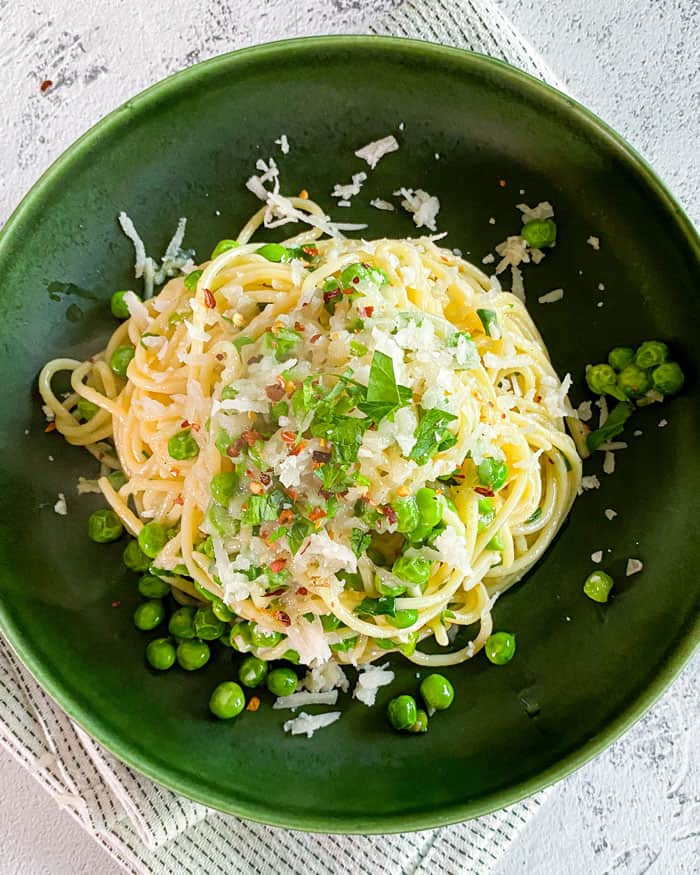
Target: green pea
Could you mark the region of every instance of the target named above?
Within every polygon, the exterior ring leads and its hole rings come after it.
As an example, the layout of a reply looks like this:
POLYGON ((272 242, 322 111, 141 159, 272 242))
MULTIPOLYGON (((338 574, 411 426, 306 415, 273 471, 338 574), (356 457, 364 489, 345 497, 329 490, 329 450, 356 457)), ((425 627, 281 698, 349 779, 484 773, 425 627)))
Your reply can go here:
POLYGON ((229 622, 234 618, 235 614, 225 605, 223 601, 214 598, 211 605, 211 609, 215 617, 219 620, 225 623, 229 622))
MULTIPOLYGON (((120 290, 113 293, 110 300, 110 308, 112 315, 118 319, 123 320, 129 318, 130 313, 124 298, 129 290, 120 290)), ((133 293, 140 302, 143 299, 138 295, 133 293)))
POLYGON ((419 489, 416 495, 416 502, 420 518, 420 524, 432 527, 437 525, 442 519, 445 507, 444 498, 431 488, 424 487, 419 489))
POLYGON ((160 578, 151 574, 145 574, 138 580, 138 590, 141 595, 146 598, 153 599, 163 598, 169 594, 170 590, 170 586, 160 578))
POLYGON ((140 573, 147 571, 151 564, 150 558, 143 553, 136 540, 131 540, 126 547, 122 555, 123 561, 126 567, 133 571, 140 573))
POLYGON ((240 520, 229 514, 227 509, 219 504, 213 504, 209 506, 208 514, 208 518, 218 533, 225 539, 231 538, 238 534, 240 530, 240 520))
POLYGON ((88 535, 90 539, 97 543, 107 543, 118 539, 123 534, 123 526, 119 518, 115 512, 109 508, 103 508, 92 513, 88 519, 88 535))
POLYGON ((195 636, 203 640, 217 640, 224 631, 225 624, 215 616, 210 606, 209 607, 197 609, 193 621, 195 636))
POLYGON ((636 365, 632 364, 624 368, 619 374, 617 379, 619 388, 630 398, 636 398, 641 396, 651 389, 652 382, 647 372, 636 365))
POLYGON ((636 352, 635 359, 635 364, 642 369, 650 369, 666 362, 669 356, 669 350, 667 345, 660 341, 645 341, 639 347, 636 352))
POLYGON ((197 670, 201 668, 209 661, 210 655, 210 648, 205 642, 194 639, 182 641, 178 644, 176 655, 178 663, 182 668, 188 671, 197 670))
POLYGON ((168 541, 168 536, 166 528, 162 525, 156 522, 148 522, 141 529, 138 536, 138 543, 143 553, 151 559, 155 559, 168 541))
POLYGON ((198 269, 199 270, 194 270, 187 274, 184 280, 184 287, 191 291, 195 289, 202 274, 204 270, 198 269))
POLYGON ((495 512, 493 500, 490 498, 486 497, 478 499, 478 510, 479 514, 478 523, 478 531, 480 532, 489 527, 495 518, 495 512))
POLYGON ((289 259, 289 251, 283 245, 275 243, 268 243, 256 250, 256 254, 260 255, 269 261, 278 263, 290 260, 289 259))
POLYGON ((447 678, 440 674, 431 674, 424 678, 420 685, 420 692, 428 710, 428 714, 432 716, 437 711, 444 710, 450 707, 454 699, 454 689, 451 683, 447 678))
POLYGON ((114 373, 124 379, 127 377, 127 369, 129 364, 135 355, 135 350, 133 346, 127 345, 122 345, 115 349, 110 359, 110 366, 114 373))
POLYGON ((431 567, 431 562, 426 558, 419 556, 399 556, 393 564, 392 571, 394 575, 411 584, 415 584, 424 587, 427 583, 430 577, 431 567))
POLYGON ((397 520, 397 531, 401 533, 406 533, 414 531, 419 524, 421 519, 416 499, 411 497, 397 501, 391 505, 396 514, 397 520))
POLYGON ((516 648, 516 640, 513 634, 505 632, 496 632, 487 639, 485 646, 485 653, 490 662, 496 665, 503 665, 509 662, 513 658, 516 648))
POLYGON ((211 536, 207 536, 207 538, 203 541, 198 544, 196 549, 202 553, 206 556, 211 560, 215 560, 215 555, 213 543, 211 536))
POLYGON ((390 700, 387 707, 387 715, 390 725, 395 729, 399 731, 409 730, 416 724, 418 717, 418 710, 416 702, 412 696, 406 695, 402 695, 390 700))
POLYGON ((284 636, 280 632, 273 630, 269 630, 257 624, 252 624, 250 628, 250 641, 253 646, 258 647, 272 647, 279 643, 284 636))
POLYGON ((424 733, 428 731, 428 715, 424 709, 418 709, 416 722, 407 730, 412 733, 424 733))
POLYGON ((413 545, 418 545, 426 541, 433 531, 433 527, 426 524, 420 524, 417 528, 406 536, 409 542, 413 545))
POLYGON ((621 371, 628 365, 634 362, 635 356, 634 350, 630 347, 615 347, 608 353, 608 364, 616 371, 621 371))
POLYGON ((228 506, 236 491, 240 478, 236 472, 232 471, 230 472, 221 472, 213 477, 210 484, 210 492, 215 501, 224 506, 228 506))
POLYGON ((490 539, 486 546, 486 550, 502 552, 504 549, 504 543, 502 535, 499 532, 490 539))
POLYGON ((158 670, 166 670, 172 667, 176 658, 176 648, 168 638, 158 638, 150 641, 146 648, 146 658, 149 664, 154 668, 158 670))
POLYGON ((557 229, 556 223, 550 218, 546 219, 537 219, 527 222, 523 227, 520 234, 531 248, 540 248, 551 247, 556 243, 557 229))
POLYGON ((247 621, 240 621, 231 626, 230 637, 231 647, 236 650, 240 651, 252 644, 250 630, 251 624, 247 621), (238 643, 236 639, 240 639, 240 644, 238 643))
POLYGON ((212 714, 218 718, 226 720, 234 718, 242 712, 245 706, 245 696, 239 684, 231 681, 220 683, 214 690, 211 695, 209 702, 209 708, 212 714))
POLYGON ((273 670, 267 675, 266 684, 269 691, 274 695, 278 697, 290 695, 295 692, 297 685, 298 679, 296 674, 292 668, 281 667, 273 670))
POLYGON ((119 491, 123 485, 127 482, 127 478, 123 471, 118 469, 110 472, 107 478, 110 484, 115 491, 119 491))
POLYGON ((497 491, 504 485, 508 475, 508 468, 506 462, 492 457, 486 457, 479 463, 477 472, 479 481, 481 485, 497 491))
POLYGON ((168 451, 170 456, 176 460, 185 460, 197 457, 199 453, 199 447, 195 439, 192 437, 190 429, 185 429, 172 436, 168 442, 168 451))
POLYGON ((407 587, 401 584, 396 583, 387 579, 383 579, 379 575, 375 575, 374 582, 375 588, 380 595, 394 597, 398 597, 402 595, 406 592, 407 587))
POLYGON ((289 649, 283 654, 282 659, 290 662, 296 665, 298 665, 300 661, 300 657, 299 652, 293 649, 289 649))
POLYGON ((134 623, 137 628, 143 631, 149 631, 155 628, 162 623, 165 618, 165 608, 162 601, 158 599, 150 599, 139 604, 134 612, 134 623))
POLYGON ((174 611, 170 618, 168 628, 169 633, 174 637, 181 639, 191 639, 195 637, 194 622, 195 609, 190 606, 183 606, 174 611))
POLYGON ((386 618, 389 624, 400 629, 407 628, 414 625, 418 620, 418 611, 414 609, 407 609, 403 610, 397 610, 394 616, 387 616, 386 618))
POLYGON ((419 639, 419 632, 416 630, 408 634, 406 642, 399 643, 398 648, 401 653, 406 656, 411 656, 415 650, 419 639))
POLYGON ((602 395, 614 393, 617 388, 618 377, 614 369, 609 364, 596 364, 589 368, 586 373, 586 381, 588 386, 593 393, 598 395, 602 395))
POLYGON ((211 254, 211 259, 215 258, 222 253, 238 247, 240 244, 235 240, 226 238, 219 241, 216 245, 211 254))
POLYGON ((254 656, 249 656, 244 659, 239 668, 238 673, 238 678, 243 685, 250 688, 254 688, 261 685, 265 680, 268 670, 268 663, 254 656))
POLYGON ((76 410, 77 418, 85 422, 87 422, 93 418, 100 408, 95 404, 82 397, 77 402, 76 410))
POLYGON ((670 395, 679 393, 684 383, 684 375, 682 370, 678 364, 674 362, 667 362, 655 368, 652 373, 652 380, 654 388, 663 395, 670 395))
POLYGON ((584 584, 583 591, 590 599, 599 603, 604 603, 608 601, 609 595, 614 583, 613 578, 605 572, 601 571, 593 571, 587 578, 584 584))

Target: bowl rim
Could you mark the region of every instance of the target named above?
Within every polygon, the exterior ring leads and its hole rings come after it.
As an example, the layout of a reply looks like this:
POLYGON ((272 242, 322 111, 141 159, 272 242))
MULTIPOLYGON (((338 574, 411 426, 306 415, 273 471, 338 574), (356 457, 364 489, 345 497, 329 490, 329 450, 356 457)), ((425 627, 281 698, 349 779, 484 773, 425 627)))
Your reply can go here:
MULTIPOLYGON (((2 632, 26 668, 72 720, 120 760, 168 789, 218 810, 267 825, 309 831, 354 834, 399 833, 444 826, 482 816, 518 802, 574 772, 613 743, 652 706, 680 672, 700 642, 700 614, 691 615, 657 667, 654 677, 604 728, 554 764, 528 778, 485 795, 433 811, 428 809, 410 814, 376 814, 350 817, 276 811, 261 803, 238 800, 214 790, 209 791, 170 767, 146 758, 132 744, 104 725, 99 715, 66 690, 50 669, 34 652, 22 629, 14 622, 4 600, 0 600, 0 616, 2 632)), ((80 136, 45 170, 16 207, 0 232, 0 260, 34 209, 35 202, 42 200, 54 184, 102 138, 118 129, 125 113, 142 112, 184 87, 195 85, 203 78, 241 62, 303 52, 330 50, 352 51, 372 45, 388 55, 409 55, 450 62, 467 73, 474 70, 490 71, 572 119, 578 125, 604 137, 607 147, 636 172, 671 217, 700 263, 700 236, 686 214, 647 162, 620 134, 576 100, 533 76, 505 62, 480 53, 421 40, 375 35, 329 35, 294 38, 258 44, 218 55, 172 74, 150 86, 107 114, 80 136)))

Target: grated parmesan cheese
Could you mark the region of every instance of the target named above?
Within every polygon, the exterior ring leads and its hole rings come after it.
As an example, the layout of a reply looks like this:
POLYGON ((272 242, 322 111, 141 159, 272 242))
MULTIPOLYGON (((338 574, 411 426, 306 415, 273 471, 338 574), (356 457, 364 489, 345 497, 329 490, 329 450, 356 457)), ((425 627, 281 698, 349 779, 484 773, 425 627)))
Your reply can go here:
POLYGON ((360 193, 363 184, 367 179, 367 174, 362 171, 356 174, 353 174, 351 183, 343 184, 336 183, 331 194, 332 197, 340 198, 342 205, 349 205, 351 198, 360 193))
POLYGON ((361 148, 355 151, 355 155, 366 162, 373 171, 380 160, 386 155, 399 149, 399 143, 393 135, 389 135, 385 137, 367 144, 361 148))
POLYGON ((606 449, 605 453, 603 465, 603 472, 609 475, 615 472, 615 458, 614 453, 606 449))
POLYGON ((51 407, 45 404, 41 408, 47 422, 53 422, 55 419, 55 414, 51 407))
POLYGON ((668 425, 668 421, 665 419, 661 419, 658 423, 658 427, 660 428, 664 428, 668 425))
POLYGON ((599 550, 591 553, 591 559, 594 563, 598 564, 602 562, 603 556, 603 550, 599 550))
POLYGON ((422 189, 412 189, 402 188, 394 192, 394 196, 402 196, 401 205, 407 212, 411 213, 415 224, 418 228, 425 227, 432 231, 436 231, 436 219, 440 209, 440 201, 436 196, 432 196, 422 189))
POLYGON ((353 692, 353 697, 357 699, 368 707, 372 707, 375 703, 378 689, 393 682, 395 676, 394 672, 388 669, 388 662, 381 666, 367 665, 361 667, 356 685, 353 692))
POLYGON ((63 493, 58 493, 58 499, 54 505, 53 508, 56 513, 65 517, 68 513, 67 502, 63 493))
POLYGON ((638 573, 643 570, 643 563, 639 560, 635 558, 629 558, 627 562, 626 569, 626 576, 628 577, 638 573))
MULTIPOLYGON (((526 203, 517 204, 516 207, 521 213, 521 220, 523 225, 534 220, 542 220, 554 217, 554 211, 550 202, 546 201, 538 203, 534 208, 530 208, 526 203)), ((521 190, 521 195, 525 192, 521 190)))
POLYGON ((600 248, 600 241, 598 237, 592 235, 588 237, 586 242, 595 250, 598 251, 600 248))
POLYGON ((286 134, 282 134, 279 138, 275 140, 275 144, 280 146, 280 150, 285 155, 289 153, 290 149, 288 138, 286 134))
POLYGON ((395 211, 395 208, 393 204, 385 200, 379 198, 375 198, 370 201, 370 205, 379 210, 388 211, 395 211))
POLYGON ((349 688, 349 682, 341 666, 331 660, 329 660, 308 671, 301 685, 311 692, 326 692, 336 689, 340 689, 344 692, 347 692, 349 688))
POLYGON ((324 692, 317 692, 299 691, 283 697, 278 697, 274 702, 272 706, 274 710, 288 709, 295 710, 302 706, 315 705, 335 705, 337 701, 338 695, 337 689, 324 692))
POLYGON ((488 254, 482 258, 482 264, 493 264, 495 260, 495 255, 494 257, 493 253, 488 254))
POLYGON ((615 517, 619 516, 617 512, 610 508, 605 508, 604 513, 605 517, 610 521, 612 521, 615 517))
POLYGON ((600 482, 596 474, 592 475, 588 475, 581 478, 581 486, 583 491, 589 490, 596 489, 600 488, 600 482))
POLYGON ((580 403, 577 409, 578 417, 582 422, 587 422, 591 420, 592 416, 592 401, 585 401, 580 403))
POLYGON ((306 734, 307 738, 311 738, 318 729, 325 728, 338 720, 341 715, 341 711, 337 711, 316 715, 310 715, 304 712, 294 719, 287 721, 283 724, 284 731, 296 735, 306 734))
POLYGON ((562 288, 558 288, 548 293, 542 295, 538 298, 538 302, 542 304, 553 303, 562 300, 564 296, 564 291, 562 288))

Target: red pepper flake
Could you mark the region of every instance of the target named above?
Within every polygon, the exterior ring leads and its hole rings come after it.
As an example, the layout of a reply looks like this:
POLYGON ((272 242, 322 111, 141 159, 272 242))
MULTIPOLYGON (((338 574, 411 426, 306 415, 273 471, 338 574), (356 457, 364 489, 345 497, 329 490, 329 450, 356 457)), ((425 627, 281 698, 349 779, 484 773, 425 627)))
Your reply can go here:
POLYGON ((226 453, 228 457, 233 458, 238 457, 243 446, 244 442, 239 438, 231 445, 226 448, 226 453))
POLYGON ((291 625, 291 619, 287 613, 283 611, 278 611, 276 615, 277 620, 283 625, 287 627, 291 625))
POLYGON ((294 515, 291 509, 285 507, 280 513, 278 517, 278 523, 281 525, 292 521, 294 515))
POLYGON ((499 183, 499 187, 504 188, 505 188, 507 184, 506 180, 502 179, 500 179, 498 185, 499 183))
POLYGON ((287 495, 292 501, 296 501, 298 494, 295 490, 289 489, 285 489, 285 491, 287 495))
POLYGON ((190 424, 188 420, 183 420, 181 423, 180 427, 183 429, 190 427, 190 424))
POLYGON ((260 698, 256 696, 252 696, 249 700, 246 706, 246 710, 252 712, 256 712, 259 708, 261 703, 260 698))
POLYGON ((172 477, 178 477, 180 473, 178 468, 172 467, 169 472, 172 477))
POLYGON ((263 472, 261 472, 259 476, 260 482, 264 484, 266 486, 270 484, 271 480, 270 476, 267 474, 263 472))
POLYGON ((283 431, 280 436, 283 441, 288 444, 293 444, 296 440, 296 436, 295 432, 289 431, 283 431))
POLYGON ((225 357, 223 353, 219 353, 215 355, 216 360, 218 361, 222 361, 226 358, 225 357))
POLYGON ((294 323, 294 327, 297 332, 303 333, 305 330, 305 326, 301 322, 297 321, 294 323))
POLYGON ((196 432, 199 432, 202 426, 198 423, 192 423, 191 425, 191 429, 196 432))
POLYGON ((342 296, 342 292, 337 289, 323 292, 323 297, 324 303, 329 303, 332 301, 338 301, 342 296))
POLYGON ((52 87, 53 83, 51 79, 45 79, 40 85, 40 89, 42 93, 45 93, 48 89, 52 87))
POLYGON ((184 498, 182 495, 178 495, 174 500, 174 504, 176 505, 183 506, 184 504, 184 498))
POLYGON ((319 338, 321 337, 321 333, 318 333, 313 335, 310 339, 310 343, 316 343, 319 338))
POLYGON ((306 441, 302 440, 299 444, 291 449, 289 455, 295 456, 299 455, 302 451, 307 445, 306 441))
POLYGON ((374 311, 374 306, 370 305, 363 308, 364 315, 369 318, 370 317, 371 317, 374 311))
POLYGON ((536 403, 540 403, 542 400, 542 396, 538 394, 538 395, 535 396, 534 399, 536 403))
POLYGON ((308 590, 305 586, 301 586, 297 588, 296 593, 297 595, 301 595, 303 596, 308 595, 308 590))
POLYGON ((309 514, 309 519, 314 522, 321 519, 327 515, 326 511, 320 507, 315 507, 309 514))
POLYGON ((493 497, 496 493, 491 489, 486 487, 478 486, 474 487, 474 491, 480 495, 487 497, 493 497))
POLYGON ((315 258, 318 254, 318 250, 316 246, 302 246, 302 251, 307 255, 315 258))
POLYGON ((265 593, 263 597, 267 598, 274 597, 278 596, 286 592, 286 587, 280 587, 270 592, 265 593))
POLYGON ((261 440, 261 435, 256 430, 250 429, 245 429, 240 438, 251 448, 257 441, 261 440))
POLYGON ((111 607, 116 608, 120 606, 121 605, 121 601, 114 601, 111 603, 111 607))
POLYGON ((286 558, 279 558, 274 560, 270 564, 270 568, 273 573, 277 573, 281 571, 285 567, 286 563, 286 558))
POLYGON ((313 462, 324 464, 330 462, 332 455, 330 451, 325 451, 317 450, 312 452, 312 458, 313 462))
POLYGON ((301 199, 307 199, 309 198, 309 194, 307 190, 306 189, 302 189, 299 193, 298 197, 301 199))
POLYGON ((397 516, 395 510, 389 505, 385 505, 380 509, 383 514, 392 525, 397 523, 397 516))
POLYGON ((281 400, 285 394, 285 390, 283 385, 273 384, 266 387, 265 390, 267 397, 274 402, 281 400))
POLYGON ((205 306, 210 309, 216 309, 216 300, 212 292, 208 289, 203 289, 204 302, 205 306))
POLYGON ((263 485, 257 481, 251 481, 249 487, 251 492, 256 495, 261 495, 265 491, 263 485))
POLYGON ((552 458, 548 456, 547 459, 550 464, 554 464, 554 462, 552 458))
POLYGON ((56 430, 56 423, 53 421, 49 423, 48 424, 44 430, 45 434, 53 431, 56 430))

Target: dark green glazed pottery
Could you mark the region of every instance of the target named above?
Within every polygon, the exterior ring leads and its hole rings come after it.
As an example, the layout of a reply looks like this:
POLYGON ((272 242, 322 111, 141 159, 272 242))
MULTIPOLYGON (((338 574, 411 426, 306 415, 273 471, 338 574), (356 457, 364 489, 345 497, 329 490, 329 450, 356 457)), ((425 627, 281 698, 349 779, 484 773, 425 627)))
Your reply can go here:
POLYGON ((380 832, 419 829, 473 817, 506 805, 563 776, 603 749, 649 706, 679 670, 698 640, 700 546, 692 533, 700 514, 700 409, 696 376, 700 367, 700 242, 684 215, 644 162, 613 131, 568 98, 498 62, 456 50, 390 38, 314 38, 248 49, 198 65, 155 86, 117 110, 77 142, 40 180, 8 223, 0 240, 0 371, 2 375, 0 588, 2 628, 28 668, 73 718, 126 763, 177 791, 240 816, 289 827, 334 832, 380 832), (258 203, 243 187, 258 157, 279 159, 284 192, 305 188, 330 210, 332 187, 365 167, 352 151, 397 129, 402 121, 401 150, 383 159, 350 210, 334 209, 334 216, 370 223, 367 236, 405 236, 415 230, 407 214, 378 212, 367 203, 402 186, 425 189, 441 198, 440 229, 450 231, 446 242, 477 261, 520 225, 515 203, 549 200, 556 206, 559 243, 541 266, 524 271, 530 306, 560 373, 571 372, 580 402, 584 365, 602 359, 610 346, 653 338, 667 339, 689 377, 682 397, 638 413, 634 425, 645 433, 618 455, 615 476, 600 475, 602 488, 580 496, 569 522, 536 570, 495 605, 495 627, 517 634, 517 653, 511 664, 494 668, 483 656, 447 672, 456 690, 455 705, 432 721, 427 735, 400 738, 386 726, 385 704, 393 694, 417 691, 416 667, 398 663, 396 684, 382 690, 373 710, 342 696, 343 717, 311 740, 284 735, 281 726, 290 713, 272 711, 267 697, 259 711, 222 724, 209 717, 206 702, 216 682, 235 676, 228 650, 205 672, 156 674, 144 665, 145 636, 132 626, 137 579, 120 564, 121 544, 95 545, 86 538, 86 518, 101 500, 75 494, 77 478, 96 470, 88 455, 45 431, 35 380, 44 361, 59 354, 81 358, 99 349, 114 326, 107 303, 112 290, 132 286, 132 247, 117 228, 117 211, 127 209, 154 255, 162 251, 180 215, 189 217, 187 240, 205 258, 218 238, 233 236, 258 203), (603 607, 582 596, 592 551, 610 548, 603 566, 619 580, 614 599, 603 607), (644 572, 625 580, 624 564, 630 555, 644 560, 644 572), (544 307, 537 296, 561 285, 565 301, 544 307), (66 493, 69 516, 52 511, 58 492, 66 493), (286 132, 292 151, 282 157, 273 140, 286 132), (589 234, 601 238, 600 252, 585 243, 589 234), (608 522, 605 507, 620 514, 608 522))

